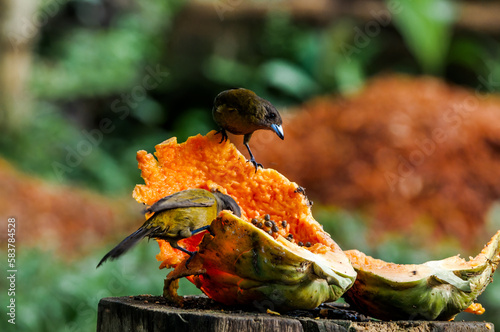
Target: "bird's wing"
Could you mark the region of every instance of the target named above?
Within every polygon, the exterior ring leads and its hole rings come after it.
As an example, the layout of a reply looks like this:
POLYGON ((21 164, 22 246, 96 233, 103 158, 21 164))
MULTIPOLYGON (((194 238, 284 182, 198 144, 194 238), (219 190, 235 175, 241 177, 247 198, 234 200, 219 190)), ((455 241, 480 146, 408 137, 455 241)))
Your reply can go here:
POLYGON ((215 199, 207 195, 202 195, 188 191, 182 191, 165 197, 161 199, 145 210, 148 212, 158 212, 173 209, 179 208, 202 207, 207 207, 215 205, 215 199))
POLYGON ((215 111, 219 113, 230 112, 238 111, 238 108, 230 107, 219 107, 215 108, 215 111))

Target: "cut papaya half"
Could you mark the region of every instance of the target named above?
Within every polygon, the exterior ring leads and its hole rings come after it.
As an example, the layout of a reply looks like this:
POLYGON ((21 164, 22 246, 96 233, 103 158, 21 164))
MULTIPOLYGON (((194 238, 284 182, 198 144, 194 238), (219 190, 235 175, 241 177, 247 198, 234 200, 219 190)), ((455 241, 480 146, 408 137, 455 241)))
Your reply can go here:
POLYGON ((212 299, 228 305, 241 304, 267 305, 268 309, 283 311, 295 309, 312 309, 324 302, 337 300, 352 284, 356 274, 342 252, 332 252, 328 246, 318 243, 310 247, 302 247, 279 235, 275 238, 264 230, 235 216, 227 211, 222 211, 220 215, 211 225, 211 234, 206 234, 199 246, 199 251, 187 265, 181 264, 167 276, 166 287, 169 291, 166 297, 175 298, 176 294, 171 291, 170 283, 183 276, 193 276, 190 280, 212 299))
MULTIPOLYGON (((261 300, 269 299, 274 305, 274 310, 292 308, 308 308, 316 306, 325 299, 334 300, 341 296, 353 283, 356 275, 345 254, 312 216, 309 202, 303 189, 273 169, 255 169, 231 142, 222 142, 214 130, 205 136, 197 135, 180 144, 172 138, 156 146, 155 156, 144 151, 138 151, 137 158, 145 184, 135 186, 133 197, 139 202, 151 205, 161 198, 179 191, 194 188, 217 190, 234 198, 241 208, 242 218, 221 214, 223 225, 234 227, 230 232, 233 236, 215 236, 212 243, 217 243, 218 250, 210 250, 214 244, 203 242, 205 247, 200 246, 202 239, 210 238, 207 232, 179 241, 180 245, 192 252, 204 248, 204 254, 196 255, 188 265, 191 273, 197 276, 188 278, 206 294, 223 303, 242 303, 255 300, 257 288, 261 300), (259 252, 259 268, 254 267, 255 259, 244 260, 234 255, 243 247, 250 252, 259 252), (326 293, 311 300, 303 300, 304 292, 298 290, 309 285, 311 278, 316 278, 313 284, 314 292, 326 293), (284 261, 279 264, 273 261, 270 253, 281 255, 284 261), (310 266, 307 271, 296 270, 296 264, 310 266), (282 302, 274 299, 272 289, 281 294, 282 302), (236 257, 239 265, 238 270, 231 270, 229 266, 236 263, 236 257), (256 241, 238 235, 239 230, 256 241), (292 270, 286 274, 276 273, 283 270, 292 270), (243 271, 253 271, 254 275, 246 275, 243 271), (313 268, 324 265, 324 270, 313 268), (310 281, 299 282, 293 278, 310 281)), ((168 242, 158 240, 161 249, 156 258, 163 263, 159 267, 176 267, 176 276, 186 275, 185 263, 189 256, 171 247, 168 242)), ((175 299, 173 283, 168 283, 165 288, 165 294, 175 299)))
POLYGON ((480 305, 473 303, 492 280, 493 274, 500 261, 500 230, 493 237, 481 252, 474 258, 468 261, 456 256, 436 261, 430 261, 419 265, 411 264, 394 264, 370 257, 356 250, 345 251, 358 274, 356 282, 344 295, 346 301, 361 313, 384 320, 451 320, 459 313, 465 310, 472 313, 481 314, 485 311, 480 305))

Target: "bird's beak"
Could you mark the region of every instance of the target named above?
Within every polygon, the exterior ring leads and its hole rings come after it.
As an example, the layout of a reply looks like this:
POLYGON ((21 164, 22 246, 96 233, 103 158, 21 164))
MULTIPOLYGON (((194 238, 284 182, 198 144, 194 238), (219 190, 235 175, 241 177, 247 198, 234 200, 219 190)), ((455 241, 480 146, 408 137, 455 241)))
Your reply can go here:
POLYGON ((281 125, 272 124, 271 127, 274 132, 283 140, 284 139, 284 135, 283 130, 281 125))

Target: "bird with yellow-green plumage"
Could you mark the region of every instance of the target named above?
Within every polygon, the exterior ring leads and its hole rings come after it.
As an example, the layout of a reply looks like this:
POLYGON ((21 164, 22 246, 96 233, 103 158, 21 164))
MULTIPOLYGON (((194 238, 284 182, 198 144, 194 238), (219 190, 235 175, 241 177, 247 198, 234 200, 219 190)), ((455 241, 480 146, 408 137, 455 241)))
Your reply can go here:
POLYGON ((188 250, 178 245, 177 241, 191 236, 197 233, 208 229, 211 223, 222 210, 231 210, 236 216, 241 217, 241 212, 240 208, 233 198, 219 192, 212 192, 202 189, 189 189, 172 194, 161 199, 146 209, 146 212, 154 214, 147 219, 139 229, 127 237, 103 257, 97 266, 98 267, 108 259, 115 259, 119 257, 135 245, 139 241, 145 237, 165 240, 169 242, 172 247, 188 254, 192 257, 195 253, 188 250))

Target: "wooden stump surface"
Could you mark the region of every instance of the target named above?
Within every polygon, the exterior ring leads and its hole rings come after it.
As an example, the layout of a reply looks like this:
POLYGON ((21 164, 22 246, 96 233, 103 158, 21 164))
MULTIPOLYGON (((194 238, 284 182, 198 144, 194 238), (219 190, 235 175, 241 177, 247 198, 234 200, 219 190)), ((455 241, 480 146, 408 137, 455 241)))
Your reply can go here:
POLYGON ((167 304, 162 297, 144 295, 140 296, 104 298, 99 302, 97 328, 97 332, 150 331, 166 331, 170 332, 191 331, 245 332, 250 331, 285 331, 289 332, 310 331, 428 331, 494 331, 494 324, 486 322, 474 322, 404 321, 384 322, 371 320, 361 315, 356 315, 340 305, 323 306, 314 310, 295 311, 287 314, 277 315, 256 311, 247 311, 216 304, 207 298, 191 296, 187 298, 187 305, 181 308, 167 304), (334 320, 330 317, 342 317, 334 320))

